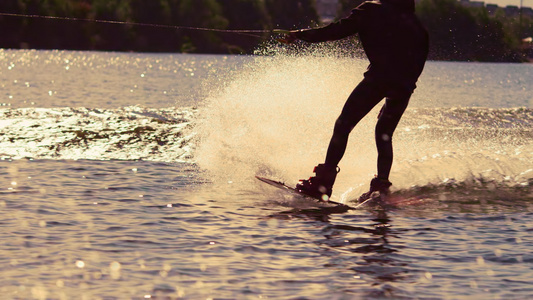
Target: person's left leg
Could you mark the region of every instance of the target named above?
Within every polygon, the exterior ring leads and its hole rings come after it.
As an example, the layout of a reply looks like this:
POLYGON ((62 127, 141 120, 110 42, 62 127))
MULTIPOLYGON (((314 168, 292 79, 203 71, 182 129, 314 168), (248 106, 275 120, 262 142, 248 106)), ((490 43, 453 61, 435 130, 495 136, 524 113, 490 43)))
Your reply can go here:
POLYGON ((408 105, 411 93, 387 98, 379 117, 375 130, 375 137, 378 154, 378 160, 377 167, 378 171, 377 178, 384 181, 388 181, 393 160, 393 155, 392 136, 400 120, 408 105))
POLYGON ((350 134, 354 127, 381 101, 385 96, 383 87, 367 80, 363 80, 353 91, 347 100, 340 115, 336 121, 331 139, 328 148, 325 161, 326 165, 336 167, 342 158, 344 156, 350 134))
POLYGON ((378 151, 378 164, 377 162, 378 173, 377 177, 373 178, 370 183, 370 188, 368 192, 362 194, 359 198, 359 203, 363 202, 371 198, 374 192, 378 192, 382 195, 388 195, 390 192, 390 187, 392 184, 389 180, 390 171, 392 166, 393 158, 392 136, 400 120, 408 105, 411 94, 403 93, 395 97, 388 97, 379 115, 379 117, 375 131, 375 138, 378 151))
POLYGON ((295 187, 301 192, 316 198, 328 199, 332 193, 332 188, 338 172, 338 164, 344 155, 348 141, 349 136, 351 131, 366 114, 371 111, 373 107, 383 99, 385 95, 383 87, 368 80, 363 80, 353 91, 347 100, 340 115, 335 124, 332 137, 330 141, 324 165, 320 164, 314 168, 315 176, 311 177, 307 180, 303 180, 295 187))

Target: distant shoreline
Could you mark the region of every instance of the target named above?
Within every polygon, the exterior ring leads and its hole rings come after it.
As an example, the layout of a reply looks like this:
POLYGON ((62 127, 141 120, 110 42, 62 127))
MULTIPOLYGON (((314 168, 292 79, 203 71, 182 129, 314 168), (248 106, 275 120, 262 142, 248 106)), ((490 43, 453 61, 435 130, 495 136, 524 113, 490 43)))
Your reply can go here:
MULTIPOLYGON (((200 52, 196 53, 188 52, 180 52, 158 51, 122 51, 112 50, 90 49, 50 49, 28 48, 1 48, 0 46, 0 51, 44 51, 61 51, 84 52, 97 52, 102 53, 106 52, 111 53, 117 53, 126 54, 130 53, 135 54, 166 54, 170 55, 174 54, 189 55, 206 55, 229 56, 269 56, 267 55, 261 55, 250 53, 214 53, 200 52)), ((441 59, 428 59, 428 61, 445 62, 454 62, 477 63, 533 63, 533 57, 529 57, 522 61, 487 61, 465 60, 441 59)))

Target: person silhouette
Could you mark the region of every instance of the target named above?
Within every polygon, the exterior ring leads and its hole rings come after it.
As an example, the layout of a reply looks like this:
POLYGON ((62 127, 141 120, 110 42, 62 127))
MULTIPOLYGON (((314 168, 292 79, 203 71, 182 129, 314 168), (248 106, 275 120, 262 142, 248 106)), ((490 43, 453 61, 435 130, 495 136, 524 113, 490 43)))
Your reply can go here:
POLYGON ((316 166, 313 171, 315 175, 306 180, 300 180, 296 187, 301 193, 327 201, 331 196, 333 186, 339 171, 338 165, 344 155, 350 133, 360 120, 385 98, 385 103, 381 109, 375 129, 375 139, 378 153, 377 166, 377 176, 371 180, 369 192, 363 194, 359 200, 361 202, 371 197, 372 193, 376 191, 388 196, 392 184, 389 179, 393 158, 392 136, 403 114, 416 87, 416 83, 423 70, 429 50, 429 38, 427 32, 416 15, 414 0, 382 0, 365 2, 353 9, 349 16, 326 26, 312 29, 294 30, 289 32, 283 37, 282 42, 292 43, 298 40, 313 43, 336 40, 357 34, 367 57, 370 63, 362 81, 358 84, 348 98, 334 126, 333 134, 328 147, 325 162, 316 166))

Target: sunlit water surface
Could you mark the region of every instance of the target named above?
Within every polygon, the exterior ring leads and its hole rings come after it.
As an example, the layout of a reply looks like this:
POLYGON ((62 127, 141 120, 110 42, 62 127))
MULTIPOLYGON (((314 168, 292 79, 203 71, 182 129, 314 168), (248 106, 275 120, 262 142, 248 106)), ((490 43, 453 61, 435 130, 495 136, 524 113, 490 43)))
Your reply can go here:
MULTIPOLYGON (((266 175, 294 184, 300 178, 308 177, 315 163, 321 162, 333 123, 351 89, 360 80, 367 61, 337 55, 330 49, 324 49, 324 55, 287 53, 269 57, 255 57, 0 50, 0 207, 1 211, 0 290, 3 299, 526 299, 533 297, 533 188, 533 125, 532 66, 528 64, 490 64, 429 62, 410 106, 395 135, 396 157, 392 177, 394 192, 387 207, 368 206, 342 213, 326 213, 316 205, 255 181, 254 175, 266 175)), ((376 154, 371 136, 378 107, 354 130, 332 197, 349 205, 366 188, 375 171, 376 154)))

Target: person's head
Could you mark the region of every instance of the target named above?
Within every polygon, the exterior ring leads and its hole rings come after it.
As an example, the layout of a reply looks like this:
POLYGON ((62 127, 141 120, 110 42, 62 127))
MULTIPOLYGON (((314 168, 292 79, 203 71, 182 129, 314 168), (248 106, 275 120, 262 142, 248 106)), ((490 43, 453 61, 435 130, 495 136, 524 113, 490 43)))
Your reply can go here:
POLYGON ((406 10, 412 12, 414 12, 415 8, 415 1, 413 0, 380 0, 381 3, 386 3, 394 6, 398 8, 399 9, 406 10))

